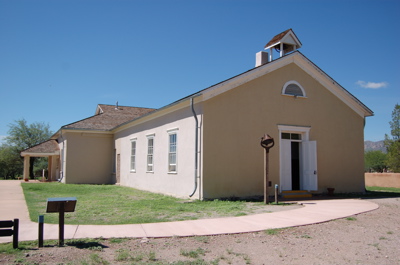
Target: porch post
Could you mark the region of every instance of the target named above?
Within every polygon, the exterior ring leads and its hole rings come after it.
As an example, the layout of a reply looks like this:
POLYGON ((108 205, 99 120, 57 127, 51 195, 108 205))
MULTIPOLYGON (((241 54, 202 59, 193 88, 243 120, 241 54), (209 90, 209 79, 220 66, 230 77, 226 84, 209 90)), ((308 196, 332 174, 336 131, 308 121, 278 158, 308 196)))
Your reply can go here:
POLYGON ((23 176, 24 180, 29 180, 29 175, 30 161, 30 157, 31 156, 28 155, 24 156, 24 165, 23 176))
POLYGON ((48 181, 52 181, 53 165, 52 166, 53 162, 53 156, 48 156, 48 181))

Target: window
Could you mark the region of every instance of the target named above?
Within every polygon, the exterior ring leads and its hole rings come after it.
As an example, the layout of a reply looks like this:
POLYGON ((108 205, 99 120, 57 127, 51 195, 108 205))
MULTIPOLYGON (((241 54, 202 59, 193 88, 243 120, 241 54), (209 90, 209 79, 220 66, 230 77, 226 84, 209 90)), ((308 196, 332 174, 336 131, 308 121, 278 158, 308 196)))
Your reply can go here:
POLYGON ((177 172, 177 134, 176 132, 172 132, 170 133, 169 134, 169 144, 168 163, 168 172, 174 173, 177 172))
POLYGON ((295 133, 282 133, 281 135, 281 139, 296 140, 301 140, 301 134, 295 133))
POLYGON ((154 136, 148 136, 148 141, 147 158, 147 172, 153 172, 154 170, 154 136))
POLYGON ((130 171, 135 172, 136 170, 136 139, 132 139, 131 142, 131 158, 130 171))
POLYGON ((297 97, 306 97, 305 92, 301 85, 298 82, 294 81, 290 81, 284 84, 286 85, 283 86, 282 93, 283 95, 287 95, 297 97))

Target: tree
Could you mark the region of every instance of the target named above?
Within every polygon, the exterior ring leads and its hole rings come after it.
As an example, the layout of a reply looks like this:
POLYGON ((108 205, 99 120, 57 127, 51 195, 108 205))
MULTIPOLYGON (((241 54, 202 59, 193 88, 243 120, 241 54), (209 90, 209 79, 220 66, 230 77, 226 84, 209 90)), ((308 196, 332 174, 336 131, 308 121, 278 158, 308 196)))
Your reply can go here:
POLYGON ((392 113, 392 120, 393 121, 389 122, 391 128, 391 132, 392 138, 390 138, 386 133, 385 138, 385 145, 387 149, 387 159, 386 163, 390 170, 394 172, 400 172, 400 105, 396 104, 394 109, 392 113))
POLYGON ((373 151, 369 151, 365 152, 364 156, 365 162, 365 172, 369 172, 373 171, 382 173, 387 166, 386 165, 386 154, 381 151, 377 150, 371 150, 373 151))
POLYGON ((21 175, 23 168, 23 162, 20 157, 19 153, 16 147, 7 145, 8 144, 2 144, 0 147, 0 177, 2 177, 5 179, 9 178, 13 178, 13 179, 21 175))
MULTIPOLYGON (((6 145, 7 145, 13 148, 17 151, 14 155, 18 157, 22 161, 20 157, 20 152, 26 149, 34 146, 44 141, 48 140, 52 133, 48 125, 40 122, 36 122, 28 125, 25 119, 17 120, 16 119, 15 123, 9 124, 9 129, 8 134, 10 135, 5 138, 6 145)), ((34 166, 36 158, 31 156, 30 161, 29 175, 32 180, 34 177, 34 166)))

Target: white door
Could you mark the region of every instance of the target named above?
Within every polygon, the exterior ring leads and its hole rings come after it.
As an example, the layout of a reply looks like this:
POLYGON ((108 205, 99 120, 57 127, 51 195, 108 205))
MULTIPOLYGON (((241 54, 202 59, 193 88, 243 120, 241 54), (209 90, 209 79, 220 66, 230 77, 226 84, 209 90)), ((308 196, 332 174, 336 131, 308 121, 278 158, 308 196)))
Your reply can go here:
POLYGON ((280 152, 281 152, 280 159, 281 157, 280 166, 280 190, 292 190, 292 175, 291 154, 291 141, 289 140, 281 140, 280 145, 281 143, 280 152))
POLYGON ((302 185, 302 189, 307 190, 318 190, 318 186, 317 163, 317 145, 316 141, 303 141, 302 143, 302 147, 303 153, 302 151, 303 160, 302 185))

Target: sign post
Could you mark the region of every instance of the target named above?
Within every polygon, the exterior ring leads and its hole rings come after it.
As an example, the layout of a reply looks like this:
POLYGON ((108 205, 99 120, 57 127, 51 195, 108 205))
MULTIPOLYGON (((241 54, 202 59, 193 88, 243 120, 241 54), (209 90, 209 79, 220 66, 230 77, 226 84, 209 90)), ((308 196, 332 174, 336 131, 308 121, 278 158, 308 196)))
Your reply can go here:
POLYGON ((261 145, 265 150, 265 164, 264 183, 264 203, 267 204, 269 203, 269 198, 268 189, 270 185, 269 182, 269 149, 273 147, 274 145, 274 139, 267 134, 265 134, 261 139, 261 145))
POLYGON ((43 231, 44 225, 44 215, 39 215, 38 220, 38 248, 43 247, 43 235, 44 229, 43 231))
POLYGON ((59 214, 59 246, 63 246, 64 244, 64 213, 67 212, 73 212, 75 211, 76 201, 77 203, 76 197, 66 197, 64 198, 48 198, 47 201, 47 207, 46 212, 49 213, 53 213, 58 212, 59 214))

